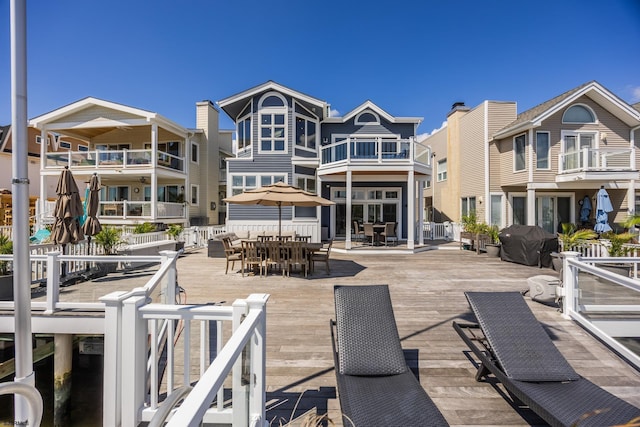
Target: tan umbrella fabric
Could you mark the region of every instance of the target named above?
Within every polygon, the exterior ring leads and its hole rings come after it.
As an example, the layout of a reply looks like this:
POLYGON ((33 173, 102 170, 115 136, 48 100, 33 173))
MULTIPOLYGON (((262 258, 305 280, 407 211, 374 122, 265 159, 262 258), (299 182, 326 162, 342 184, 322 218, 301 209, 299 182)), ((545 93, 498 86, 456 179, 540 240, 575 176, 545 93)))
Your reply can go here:
POLYGON ((64 245, 70 243, 76 243, 84 239, 84 236, 80 224, 79 219, 84 213, 77 185, 70 170, 66 167, 62 172, 58 182, 56 190, 57 198, 54 213, 55 219, 52 231, 53 243, 64 245))
POLYGON ((102 228, 97 216, 100 199, 99 201, 100 184, 98 176, 95 173, 91 178, 89 184, 89 192, 86 204, 86 214, 87 216, 82 228, 85 235, 90 238, 100 232, 102 228))
POLYGON ((240 194, 224 199, 225 202, 234 204, 251 205, 277 206, 279 210, 279 234, 281 234, 281 206, 299 206, 303 207, 324 206, 334 205, 336 203, 318 196, 296 187, 280 182, 275 184, 246 191, 240 194))

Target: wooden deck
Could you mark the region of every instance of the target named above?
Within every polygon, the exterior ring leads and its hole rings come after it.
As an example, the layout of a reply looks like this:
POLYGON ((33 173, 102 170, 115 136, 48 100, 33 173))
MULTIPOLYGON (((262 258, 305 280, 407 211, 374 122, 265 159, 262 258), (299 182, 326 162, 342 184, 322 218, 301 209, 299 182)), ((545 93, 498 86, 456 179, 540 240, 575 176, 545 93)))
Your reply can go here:
MULTIPOLYGON (((451 326, 453 320, 472 320, 463 291, 500 291, 529 289, 525 279, 540 274, 557 274, 552 271, 505 262, 469 251, 460 251, 457 244, 414 254, 391 253, 379 254, 366 251, 331 252, 331 275, 326 275, 321 264, 308 279, 296 274, 284 279, 278 272, 267 277, 243 276, 237 271, 225 275, 225 258, 207 258, 205 249, 186 254, 178 260, 178 282, 186 293, 186 304, 218 302, 227 305, 252 293, 269 293, 271 297, 267 305, 267 417, 274 427, 296 418, 295 426, 305 413, 327 414, 337 427, 342 425, 339 403, 336 394, 330 336, 329 320, 334 318, 333 285, 388 284, 404 349, 417 359, 420 381, 452 426, 512 426, 545 425, 532 411, 510 406, 500 385, 474 381, 475 369, 466 348, 451 326)), ((555 308, 526 299, 528 303, 554 340, 559 349, 580 374, 640 408, 640 374, 579 326, 563 318, 555 308)), ((61 300, 84 300, 116 290, 139 286, 151 277, 153 269, 129 273, 126 282, 110 277, 99 282, 71 286, 63 290, 61 300)))
MULTIPOLYGON (((404 349, 417 356, 420 381, 451 425, 527 425, 544 424, 534 413, 509 406, 500 386, 474 380, 475 369, 462 342, 450 325, 455 319, 472 320, 463 292, 469 290, 499 291, 528 289, 526 278, 540 274, 556 274, 550 270, 508 263, 469 251, 449 250, 433 250, 415 254, 378 254, 332 253, 331 273, 328 277, 321 266, 308 279, 295 275, 283 279, 278 273, 265 277, 241 277, 240 273, 224 274, 225 258, 208 258, 202 250, 180 258, 178 282, 187 291, 187 303, 224 302, 229 305, 235 299, 255 292, 272 294, 267 306, 267 378, 268 418, 276 426, 309 411, 328 415, 336 425, 342 425, 339 403, 336 396, 330 338, 329 321, 334 317, 333 284, 389 284, 397 322, 404 349), (295 415, 293 409, 300 398, 295 415)), ((545 325, 560 350, 581 375, 634 404, 640 407, 640 374, 576 324, 563 318, 556 309, 526 299, 538 318, 545 325)))

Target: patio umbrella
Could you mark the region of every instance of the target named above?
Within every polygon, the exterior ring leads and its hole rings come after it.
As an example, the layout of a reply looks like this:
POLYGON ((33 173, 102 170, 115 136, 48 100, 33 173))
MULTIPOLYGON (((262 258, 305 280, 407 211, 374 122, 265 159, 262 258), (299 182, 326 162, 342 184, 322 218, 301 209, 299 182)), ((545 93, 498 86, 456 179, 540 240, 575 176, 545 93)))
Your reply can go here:
POLYGON ((297 187, 291 186, 282 182, 278 182, 274 184, 246 191, 240 194, 223 199, 225 202, 234 204, 249 205, 278 206, 278 224, 279 236, 281 236, 281 210, 282 206, 305 206, 309 207, 320 206, 329 206, 335 204, 333 202, 303 190, 297 187))
POLYGON ((101 225, 97 217, 100 199, 99 201, 100 184, 98 176, 94 173, 89 182, 88 194, 85 200, 85 206, 84 213, 86 217, 85 221, 82 227, 82 230, 87 237, 88 243, 88 252, 90 248, 91 237, 99 233, 102 229, 101 225))
MULTIPOLYGON (((82 203, 77 185, 70 170, 66 166, 60 176, 57 184, 56 191, 57 197, 54 212, 55 219, 52 229, 52 236, 54 244, 61 244, 63 249, 64 255, 67 243, 76 243, 84 239, 84 237, 79 219, 83 214, 82 203)), ((64 276, 65 272, 63 263, 62 275, 64 276)))
POLYGON ((607 232, 612 230, 608 223, 608 212, 613 212, 613 208, 608 194, 604 187, 601 187, 597 194, 596 199, 596 223, 594 229, 596 232, 601 233, 607 232))

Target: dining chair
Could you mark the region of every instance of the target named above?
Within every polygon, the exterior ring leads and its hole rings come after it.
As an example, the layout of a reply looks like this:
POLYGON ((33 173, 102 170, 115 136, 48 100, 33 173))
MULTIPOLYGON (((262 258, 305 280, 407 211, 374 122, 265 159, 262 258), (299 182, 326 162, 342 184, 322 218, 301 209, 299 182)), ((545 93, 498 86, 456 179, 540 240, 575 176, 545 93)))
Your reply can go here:
POLYGON ((263 274, 263 269, 266 268, 266 263, 257 241, 244 240, 242 241, 243 255, 243 262, 244 266, 256 268, 259 270, 259 275, 262 276, 263 274))
POLYGON ((274 267, 280 269, 282 272, 283 277, 285 273, 285 271, 287 256, 286 255, 288 251, 283 246, 282 242, 276 240, 272 240, 264 243, 265 247, 265 256, 266 272, 268 275, 269 267, 274 267))
POLYGON ((398 239, 396 233, 396 231, 397 223, 393 222, 386 222, 385 225, 384 231, 380 233, 380 236, 384 237, 385 241, 385 246, 388 246, 388 241, 394 242, 394 246, 398 244, 398 239))
POLYGON ((311 256, 311 272, 313 273, 315 269, 315 262, 325 262, 325 270, 327 275, 330 274, 329 258, 333 242, 333 239, 331 239, 326 247, 324 247, 318 251, 314 252, 311 256))
POLYGON ((307 236, 297 235, 295 237, 295 241, 305 242, 306 243, 310 242, 311 238, 311 236, 307 236))
POLYGON ((290 276, 292 266, 300 265, 301 271, 303 271, 306 279, 308 273, 309 265, 309 260, 306 253, 305 246, 304 248, 305 243, 298 241, 292 241, 287 243, 287 247, 289 248, 289 256, 286 263, 287 274, 290 276))
POLYGON ((372 223, 366 223, 363 225, 364 231, 364 236, 367 241, 368 244, 370 238, 370 245, 373 245, 376 239, 377 235, 374 230, 373 225, 372 223))
POLYGON ((244 273, 243 252, 241 251, 239 252, 234 249, 231 244, 231 240, 228 236, 222 239, 226 260, 226 267, 225 274, 228 274, 229 264, 231 261, 232 269, 234 269, 235 265, 235 261, 240 261, 242 268, 241 270, 244 277, 244 273))
POLYGON ((364 241, 365 237, 364 231, 360 229, 360 225, 357 221, 353 221, 353 227, 354 233, 353 231, 354 237, 354 241, 363 243, 362 242, 364 241))

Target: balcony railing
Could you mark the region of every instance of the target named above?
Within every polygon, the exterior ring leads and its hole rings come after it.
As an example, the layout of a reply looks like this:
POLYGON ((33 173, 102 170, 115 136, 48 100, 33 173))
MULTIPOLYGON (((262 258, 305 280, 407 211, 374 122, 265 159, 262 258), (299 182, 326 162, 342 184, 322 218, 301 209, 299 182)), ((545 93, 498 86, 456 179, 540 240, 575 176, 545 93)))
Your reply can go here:
MULTIPOLYGON (((127 219, 131 217, 145 219, 143 218, 152 219, 151 209, 153 203, 149 201, 123 201, 100 201, 99 215, 102 217, 127 219)), ((157 202, 157 218, 185 218, 185 206, 183 203, 161 202, 157 202)))
POLYGON ((372 138, 349 138, 342 141, 337 142, 321 147, 321 159, 322 165, 327 165, 339 163, 405 163, 409 164, 416 163, 421 163, 430 166, 431 158, 430 148, 421 144, 412 139, 404 139, 400 140, 396 139, 372 138))
MULTIPOLYGON (((139 149, 131 150, 126 149, 122 150, 111 150, 75 151, 47 153, 45 165, 46 168, 62 168, 66 166, 76 169, 117 168, 148 168, 152 167, 152 150, 148 149, 139 149)), ((157 166, 184 172, 185 168, 185 162, 183 157, 179 157, 162 151, 157 151, 157 166)))
POLYGON ((558 165, 560 174, 576 172, 591 172, 595 171, 604 172, 624 172, 636 170, 635 159, 635 148, 584 148, 578 151, 560 153, 558 165))

